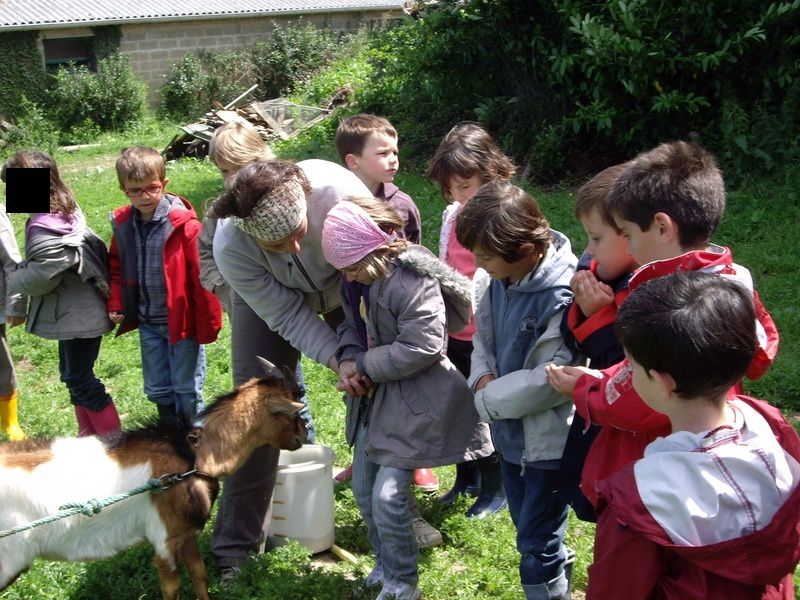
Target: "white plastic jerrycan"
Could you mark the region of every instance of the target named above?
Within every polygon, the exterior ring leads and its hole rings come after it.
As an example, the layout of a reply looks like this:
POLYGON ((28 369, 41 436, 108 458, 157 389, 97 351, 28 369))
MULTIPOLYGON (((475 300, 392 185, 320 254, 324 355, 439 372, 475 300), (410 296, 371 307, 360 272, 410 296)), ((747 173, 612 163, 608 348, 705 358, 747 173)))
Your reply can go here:
POLYGON ((286 539, 296 540, 314 554, 327 550, 335 543, 333 484, 332 467, 335 456, 330 448, 318 445, 305 445, 295 451, 282 450, 280 454, 272 504, 272 517, 269 530, 270 544, 279 545, 286 539))

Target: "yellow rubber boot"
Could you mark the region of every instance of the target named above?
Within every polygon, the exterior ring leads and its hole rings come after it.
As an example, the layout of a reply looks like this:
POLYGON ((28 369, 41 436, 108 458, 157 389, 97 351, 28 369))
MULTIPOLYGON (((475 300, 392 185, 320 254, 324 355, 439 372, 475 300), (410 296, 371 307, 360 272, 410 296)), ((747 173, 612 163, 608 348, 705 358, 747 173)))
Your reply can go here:
POLYGON ((20 427, 18 422, 17 409, 17 394, 16 390, 11 395, 5 396, 0 396, 0 427, 6 434, 10 440, 14 441, 23 440, 26 436, 20 427))

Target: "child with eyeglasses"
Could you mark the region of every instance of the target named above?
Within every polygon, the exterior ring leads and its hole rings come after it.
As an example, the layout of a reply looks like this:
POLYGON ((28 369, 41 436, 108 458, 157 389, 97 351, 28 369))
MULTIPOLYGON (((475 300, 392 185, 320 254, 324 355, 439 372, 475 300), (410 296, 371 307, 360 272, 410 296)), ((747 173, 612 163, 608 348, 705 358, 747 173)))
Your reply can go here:
POLYGON ((200 399, 197 381, 202 378, 205 365, 201 345, 215 341, 222 322, 220 301, 200 284, 197 240, 202 227, 189 200, 165 191, 168 181, 163 157, 154 148, 133 147, 123 150, 115 164, 120 187, 131 203, 110 213, 113 233, 109 258, 111 292, 107 305, 109 318, 119 326, 118 335, 139 327, 144 389, 148 399, 157 405, 160 420, 167 422, 194 417, 200 399))

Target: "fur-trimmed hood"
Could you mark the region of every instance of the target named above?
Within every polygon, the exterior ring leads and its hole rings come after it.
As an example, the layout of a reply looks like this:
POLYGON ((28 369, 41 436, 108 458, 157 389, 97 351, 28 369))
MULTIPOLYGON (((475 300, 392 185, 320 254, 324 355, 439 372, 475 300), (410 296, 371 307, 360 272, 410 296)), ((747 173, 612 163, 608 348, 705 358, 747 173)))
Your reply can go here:
POLYGON ((435 278, 439 283, 443 298, 445 302, 448 332, 455 332, 463 330, 470 321, 473 293, 473 282, 450 267, 425 247, 417 245, 411 245, 397 256, 396 260, 403 266, 408 268, 423 276, 435 278))

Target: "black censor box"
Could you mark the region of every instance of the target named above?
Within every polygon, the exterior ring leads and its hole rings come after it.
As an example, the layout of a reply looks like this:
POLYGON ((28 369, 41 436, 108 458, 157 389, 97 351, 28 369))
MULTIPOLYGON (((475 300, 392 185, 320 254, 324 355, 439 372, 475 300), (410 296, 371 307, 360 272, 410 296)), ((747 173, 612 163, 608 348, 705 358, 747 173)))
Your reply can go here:
POLYGON ((50 213, 50 168, 17 168, 13 167, 5 169, 5 177, 6 213, 50 213))

